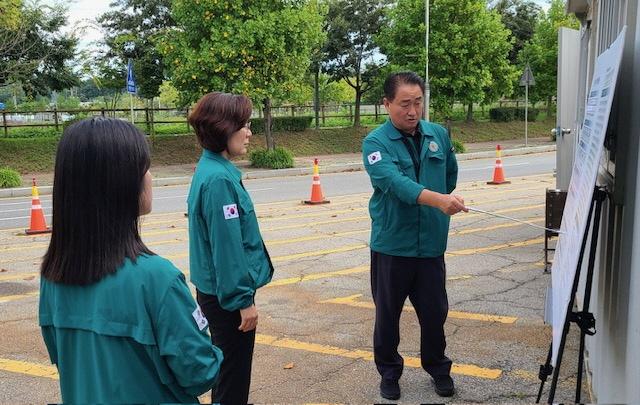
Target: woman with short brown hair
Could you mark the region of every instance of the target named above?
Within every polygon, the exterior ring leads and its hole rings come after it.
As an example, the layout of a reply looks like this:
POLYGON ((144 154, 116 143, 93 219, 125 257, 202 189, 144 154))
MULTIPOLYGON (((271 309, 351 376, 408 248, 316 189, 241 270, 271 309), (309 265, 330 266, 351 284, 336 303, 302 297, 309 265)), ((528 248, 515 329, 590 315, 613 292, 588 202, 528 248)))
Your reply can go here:
POLYGON ((247 403, 250 384, 252 358, 258 314, 255 304, 255 291, 269 282, 273 273, 273 267, 260 233, 252 201, 241 181, 241 172, 231 163, 230 159, 246 154, 251 134, 249 119, 252 111, 252 103, 246 96, 216 92, 203 95, 188 118, 204 151, 195 171, 188 198, 190 265, 190 277, 197 290, 197 300, 209 322, 212 342, 221 348, 224 356, 218 382, 212 393, 212 402, 225 404, 247 403))

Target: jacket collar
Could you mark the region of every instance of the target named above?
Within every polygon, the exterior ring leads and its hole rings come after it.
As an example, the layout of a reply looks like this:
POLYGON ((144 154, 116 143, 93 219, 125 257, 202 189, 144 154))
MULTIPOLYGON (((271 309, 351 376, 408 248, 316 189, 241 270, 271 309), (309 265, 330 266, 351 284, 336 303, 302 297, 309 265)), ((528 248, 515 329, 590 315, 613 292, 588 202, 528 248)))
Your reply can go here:
POLYGON ((229 160, 227 159, 219 153, 210 151, 211 150, 204 149, 203 152, 202 157, 206 159, 214 160, 220 164, 235 178, 240 181, 242 176, 242 172, 229 160))
MULTIPOLYGON (((395 127, 392 122, 391 119, 387 118, 387 121, 383 124, 385 131, 384 131, 391 140, 400 140, 403 136, 402 132, 395 127)), ((422 135, 425 137, 431 138, 434 137, 434 133, 430 129, 428 123, 424 120, 420 120, 418 124, 419 129, 422 135)))

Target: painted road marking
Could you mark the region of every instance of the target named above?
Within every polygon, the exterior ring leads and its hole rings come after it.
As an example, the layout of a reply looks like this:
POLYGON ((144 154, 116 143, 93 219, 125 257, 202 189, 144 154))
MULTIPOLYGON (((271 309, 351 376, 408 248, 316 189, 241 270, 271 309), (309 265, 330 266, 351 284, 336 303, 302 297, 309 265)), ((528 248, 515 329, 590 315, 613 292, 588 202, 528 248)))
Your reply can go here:
POLYGON ((0 299, 0 304, 8 302, 22 299, 30 297, 37 296, 39 293, 39 291, 35 291, 29 293, 17 295, 1 296, 0 299))
MULTIPOLYGON (((449 310, 448 315, 450 318, 479 321, 488 322, 494 322, 506 324, 512 324, 516 322, 518 318, 516 317, 492 315, 486 314, 455 311, 449 310)), ((335 298, 321 301, 318 303, 325 304, 332 304, 343 305, 360 308, 371 309, 375 309, 375 306, 373 302, 369 302, 357 301, 358 298, 362 297, 362 294, 355 294, 345 297, 335 298)), ((415 309, 411 306, 403 306, 404 310, 415 312, 415 309)))
MULTIPOLYGON (((256 334, 255 342, 259 344, 274 347, 297 350, 315 353, 355 359, 360 359, 368 361, 373 361, 373 352, 362 350, 351 350, 327 345, 304 342, 292 339, 275 337, 270 335, 256 334)), ((485 368, 474 365, 460 364, 454 363, 451 370, 452 373, 462 375, 486 379, 498 379, 502 374, 502 370, 496 369, 485 368)), ((421 368, 420 359, 415 357, 403 356, 405 365, 410 367, 421 368)))
POLYGON ((58 380, 59 378, 57 368, 56 366, 43 365, 35 363, 20 361, 0 358, 0 370, 32 376, 48 378, 58 380))

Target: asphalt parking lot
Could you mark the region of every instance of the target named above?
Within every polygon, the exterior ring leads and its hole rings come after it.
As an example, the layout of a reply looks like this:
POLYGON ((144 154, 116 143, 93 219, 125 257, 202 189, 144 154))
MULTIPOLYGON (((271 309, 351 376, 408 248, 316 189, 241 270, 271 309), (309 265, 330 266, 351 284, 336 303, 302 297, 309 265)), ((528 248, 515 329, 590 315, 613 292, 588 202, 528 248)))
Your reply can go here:
MULTIPOLYGON (((331 204, 316 206, 300 205, 300 199, 256 204, 261 229, 276 269, 273 282, 258 292, 256 302, 260 314, 250 401, 258 403, 363 403, 384 402, 378 392, 379 378, 373 362, 372 339, 374 312, 370 291, 368 242, 370 226, 367 208, 369 193, 359 193, 331 198, 331 204)), ((446 402, 534 402, 539 385, 538 366, 544 362, 551 339, 551 328, 543 323, 545 292, 551 275, 544 273, 543 231, 522 224, 477 213, 455 215, 452 220, 447 257, 448 292, 450 311, 446 326, 448 355, 454 362, 453 371, 458 393, 446 402)), ((51 366, 37 325, 37 313, 40 259, 47 246, 48 236, 23 236, 23 228, 0 230, 0 403, 28 403, 60 402, 56 369, 51 366)), ((491 186, 481 182, 460 183, 457 192, 464 195, 468 205, 544 225, 544 189, 553 187, 555 179, 549 174, 512 178, 509 185, 491 186)), ((429 378, 419 365, 419 326, 409 301, 402 317, 400 351, 405 357, 405 369, 401 381, 402 403, 443 402, 433 391, 429 378)), ((183 272, 188 273, 187 220, 181 211, 147 215, 142 224, 143 239, 153 251, 173 261, 183 272)), ((573 400, 576 342, 575 333, 569 336, 556 402, 573 400)))

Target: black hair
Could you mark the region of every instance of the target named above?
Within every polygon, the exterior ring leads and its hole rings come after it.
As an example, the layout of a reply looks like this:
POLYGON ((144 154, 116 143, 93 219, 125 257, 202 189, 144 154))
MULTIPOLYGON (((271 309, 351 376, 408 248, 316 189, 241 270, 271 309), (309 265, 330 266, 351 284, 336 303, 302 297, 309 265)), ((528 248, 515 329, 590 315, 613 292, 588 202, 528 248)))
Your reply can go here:
POLYGON ((56 156, 53 191, 52 237, 41 268, 42 277, 54 282, 75 285, 87 285, 98 281, 117 270, 124 263, 125 257, 135 261, 140 254, 153 254, 142 242, 139 233, 140 200, 143 189, 143 178, 150 166, 149 147, 143 134, 133 125, 122 120, 98 117, 77 122, 67 128, 60 139, 56 156))
POLYGON ((423 79, 417 74, 410 71, 401 72, 390 74, 386 79, 383 87, 384 95, 389 101, 393 101, 395 97, 398 87, 403 84, 416 85, 420 86, 422 93, 426 92, 425 91, 425 83, 423 79))
POLYGON ((252 102, 247 96, 218 92, 213 92, 205 95, 198 101, 188 119, 189 123, 193 127, 200 145, 205 149, 218 153, 227 149, 228 141, 231 135, 243 127, 248 121, 252 113, 252 102))

